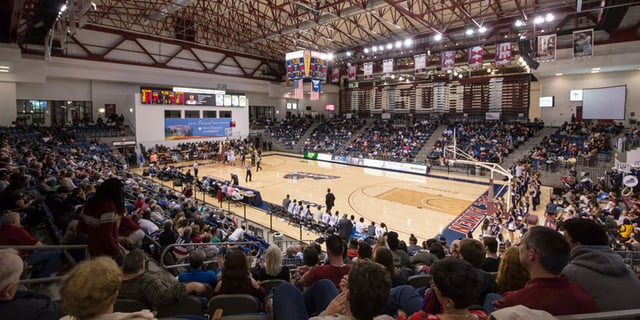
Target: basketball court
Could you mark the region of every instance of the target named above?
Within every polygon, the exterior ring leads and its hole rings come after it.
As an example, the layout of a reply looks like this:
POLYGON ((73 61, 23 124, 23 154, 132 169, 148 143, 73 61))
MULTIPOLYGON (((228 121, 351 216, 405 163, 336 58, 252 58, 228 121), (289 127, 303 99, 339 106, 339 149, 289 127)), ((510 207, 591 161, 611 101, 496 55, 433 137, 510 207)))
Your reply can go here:
MULTIPOLYGON (((336 198, 335 207, 332 211, 338 210, 341 214, 355 215, 356 219, 363 216, 367 225, 374 220, 378 226, 383 221, 392 230, 398 232, 401 240, 408 240, 410 234, 415 234, 420 241, 436 236, 455 219, 461 218, 461 214, 483 200, 489 186, 489 178, 433 172, 428 176, 404 173, 303 159, 296 155, 282 155, 273 153, 264 155, 262 163, 263 170, 258 172, 253 171, 253 181, 245 183, 245 171, 236 160, 236 166, 217 163, 200 165, 199 176, 208 176, 229 181, 231 172, 238 175, 241 186, 259 191, 264 201, 281 204, 284 197, 289 193, 291 199, 302 200, 324 205, 326 190, 330 187, 336 198)), ((273 219, 262 211, 246 206, 246 219, 268 227, 273 224, 273 229, 296 239, 300 238, 300 230, 275 217, 273 219)), ((245 208, 231 205, 230 210, 235 212, 242 220, 245 208)), ((303 231, 303 240, 316 239, 316 235, 303 231)), ((543 205, 548 201, 549 192, 543 191, 541 201, 543 205)), ((206 195, 206 201, 217 205, 217 200, 206 195)), ((180 163, 187 170, 193 163, 180 163)), ((197 191, 196 197, 201 200, 204 196, 197 191)), ((543 214, 542 205, 536 214, 543 214)), ((222 206, 227 209, 228 203, 222 206)), ((170 182, 164 185, 171 186, 170 182)))

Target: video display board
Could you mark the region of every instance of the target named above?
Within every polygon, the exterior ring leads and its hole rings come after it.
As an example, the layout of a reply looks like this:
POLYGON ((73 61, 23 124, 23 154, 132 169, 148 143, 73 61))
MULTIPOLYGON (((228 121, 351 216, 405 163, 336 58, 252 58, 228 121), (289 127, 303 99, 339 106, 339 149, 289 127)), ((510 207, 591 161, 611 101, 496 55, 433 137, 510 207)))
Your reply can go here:
POLYGON ((221 90, 205 90, 191 89, 195 92, 185 90, 181 91, 174 91, 167 88, 141 88, 141 104, 168 105, 203 106, 232 107, 248 107, 247 96, 239 94, 227 94, 221 90))

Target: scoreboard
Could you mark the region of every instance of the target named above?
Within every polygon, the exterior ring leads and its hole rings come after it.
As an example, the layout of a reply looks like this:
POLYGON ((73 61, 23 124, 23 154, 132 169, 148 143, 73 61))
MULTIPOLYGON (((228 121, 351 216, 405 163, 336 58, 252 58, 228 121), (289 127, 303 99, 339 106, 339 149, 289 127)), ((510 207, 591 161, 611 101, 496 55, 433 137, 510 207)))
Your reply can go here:
POLYGON ((292 52, 286 54, 286 62, 287 78, 290 80, 295 80, 307 78, 318 80, 325 80, 327 75, 328 68, 327 63, 326 54, 324 53, 308 50, 302 50, 298 51, 292 52))
POLYGON ((287 79, 292 80, 302 79, 306 76, 305 69, 304 56, 305 50, 293 52, 286 54, 286 59, 287 79))

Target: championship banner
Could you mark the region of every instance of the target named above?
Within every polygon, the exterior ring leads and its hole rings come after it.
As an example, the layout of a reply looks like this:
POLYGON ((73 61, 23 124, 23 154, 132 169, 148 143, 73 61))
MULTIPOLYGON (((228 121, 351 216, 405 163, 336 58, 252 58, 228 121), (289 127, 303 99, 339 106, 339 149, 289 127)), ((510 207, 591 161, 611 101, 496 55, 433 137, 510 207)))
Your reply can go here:
POLYGON ((357 66, 358 65, 349 65, 348 68, 348 81, 354 81, 356 80, 357 66))
POLYGON ((315 80, 315 79, 311 81, 311 83, 310 100, 314 101, 319 100, 321 87, 321 81, 319 80, 315 80))
POLYGON ((414 73, 417 74, 424 74, 426 71, 426 54, 422 53, 424 54, 420 54, 414 55, 414 73))
POLYGON ((391 76, 393 72, 393 59, 384 59, 383 62, 383 77, 391 77, 391 76))
POLYGON ((367 79, 372 79, 373 77, 373 62, 367 62, 363 64, 364 68, 364 78, 367 79))
POLYGON ((593 28, 588 30, 574 31, 573 34, 573 58, 589 57, 593 56, 594 36, 594 32, 593 28))
POLYGON ((331 83, 338 83, 340 78, 340 71, 338 67, 335 67, 332 72, 331 83))
POLYGON ((506 42, 504 43, 500 43, 496 44, 496 54, 495 61, 496 65, 506 65, 511 63, 512 57, 512 43, 510 42, 506 42))
POLYGON ((311 51, 309 50, 304 50, 304 55, 303 53, 304 59, 304 77, 307 78, 310 76, 311 55, 311 51))
POLYGON ((295 99, 303 99, 304 95, 303 84, 303 80, 301 79, 297 80, 293 80, 294 98, 295 99))
POLYGON ((549 35, 539 36, 538 35, 537 51, 538 61, 544 62, 547 61, 555 61, 556 55, 556 34, 549 35))
POLYGON ((468 49, 468 59, 469 67, 475 68, 481 66, 483 62, 484 47, 481 45, 478 46, 473 46, 468 49))
POLYGON ((450 50, 452 51, 442 51, 441 54, 441 69, 442 71, 446 71, 453 70, 455 66, 455 50, 450 50))

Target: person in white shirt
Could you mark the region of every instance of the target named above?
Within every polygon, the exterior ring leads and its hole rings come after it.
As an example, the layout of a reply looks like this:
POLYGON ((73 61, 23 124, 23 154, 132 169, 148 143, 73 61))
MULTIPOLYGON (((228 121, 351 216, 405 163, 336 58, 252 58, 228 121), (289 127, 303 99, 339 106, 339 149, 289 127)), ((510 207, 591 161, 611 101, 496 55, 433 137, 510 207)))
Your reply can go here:
POLYGON ((239 241, 243 240, 245 232, 245 227, 243 226, 236 228, 228 238, 228 241, 239 241))
POLYGON ((387 231, 385 223, 380 223, 380 225, 376 227, 375 234, 378 239, 384 236, 384 235, 387 231))
POLYGON ((294 218, 296 218, 300 216, 300 212, 302 207, 301 201, 297 203, 294 206, 292 214, 294 218))
POLYGON ((326 211, 324 212, 323 212, 321 217, 321 221, 326 224, 329 224, 330 218, 331 220, 331 215, 326 211))
POLYGON ((294 200, 290 202, 288 206, 287 211, 289 214, 293 214, 294 210, 295 207, 297 202, 295 198, 294 200))
POLYGON ((310 211, 310 205, 308 205, 302 209, 300 214, 301 218, 304 218, 308 216, 310 211))
POLYGON ((335 215, 331 216, 329 220, 329 225, 333 227, 336 225, 339 218, 339 211, 336 211, 335 215))
POLYGON ((313 216, 315 218, 313 219, 319 222, 322 222, 322 217, 324 212, 321 210, 321 206, 319 204, 317 207, 317 211, 316 211, 313 216))
POLYGON ((150 210, 147 210, 143 212, 142 216, 143 217, 138 220, 138 223, 143 231, 146 233, 144 234, 150 235, 158 231, 159 227, 152 221, 151 220, 151 214, 150 210))
POLYGON ((365 231, 366 225, 364 222, 364 218, 362 217, 360 217, 359 222, 358 221, 355 225, 356 232, 360 233, 364 233, 365 231))

